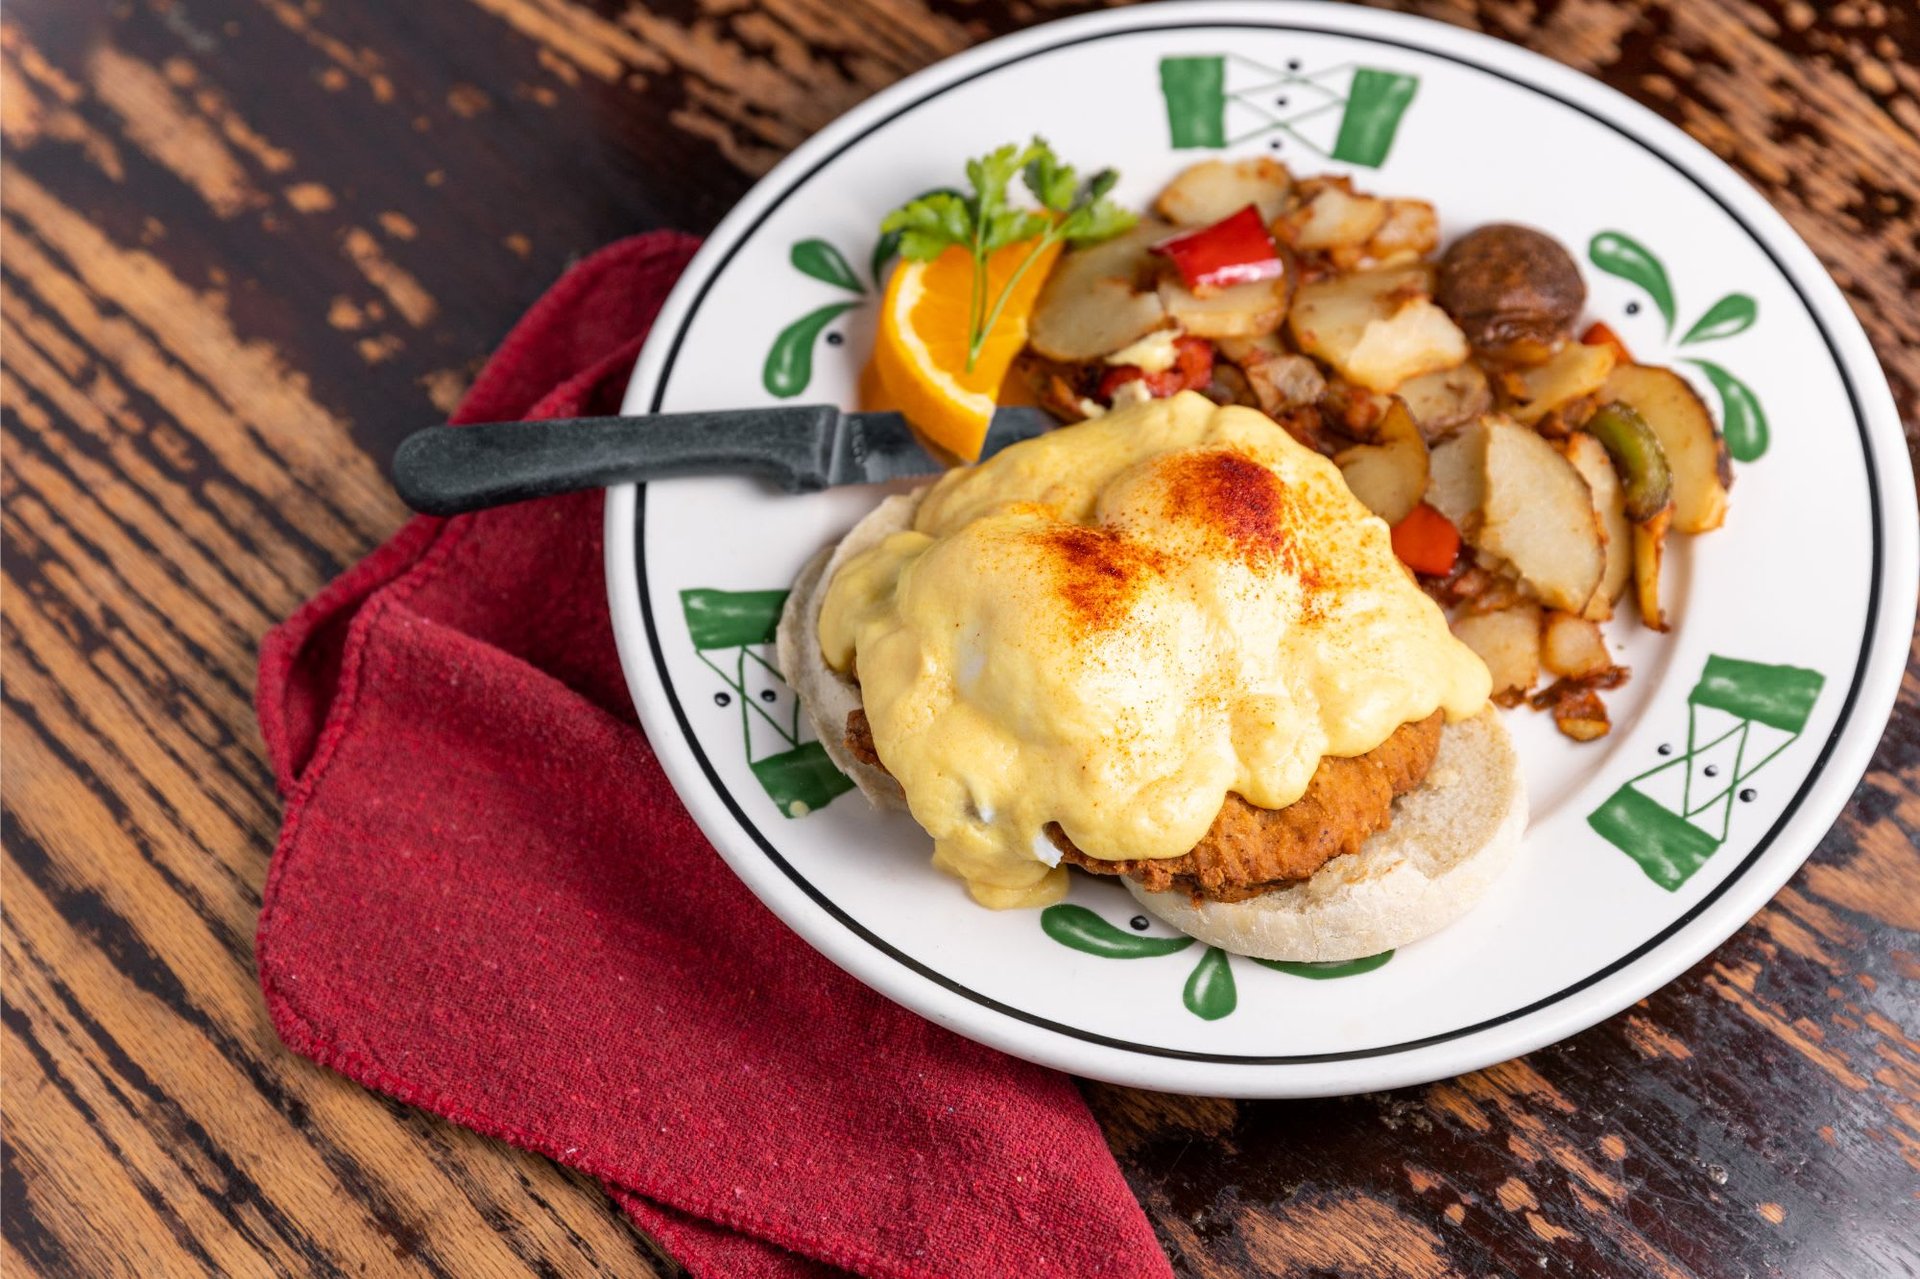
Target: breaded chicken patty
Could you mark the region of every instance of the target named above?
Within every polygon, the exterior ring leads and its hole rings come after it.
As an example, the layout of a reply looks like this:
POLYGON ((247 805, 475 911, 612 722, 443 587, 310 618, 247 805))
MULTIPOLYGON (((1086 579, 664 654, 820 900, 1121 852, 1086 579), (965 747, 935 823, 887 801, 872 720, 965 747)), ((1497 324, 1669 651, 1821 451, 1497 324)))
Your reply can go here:
MULTIPOLYGON (((1334 856, 1355 852, 1368 837, 1390 825, 1393 799, 1417 787, 1431 769, 1445 717, 1437 711, 1426 719, 1401 726, 1374 750, 1353 758, 1324 757, 1300 799, 1280 809, 1262 809, 1229 792, 1215 821, 1194 849, 1177 857, 1113 861, 1091 857, 1075 847, 1056 823, 1045 830, 1065 861, 1097 874, 1128 876, 1152 891, 1182 890, 1196 900, 1239 902, 1309 877, 1334 856)), ((864 710, 856 709, 848 715, 845 738, 848 750, 860 761, 882 769, 864 710)))

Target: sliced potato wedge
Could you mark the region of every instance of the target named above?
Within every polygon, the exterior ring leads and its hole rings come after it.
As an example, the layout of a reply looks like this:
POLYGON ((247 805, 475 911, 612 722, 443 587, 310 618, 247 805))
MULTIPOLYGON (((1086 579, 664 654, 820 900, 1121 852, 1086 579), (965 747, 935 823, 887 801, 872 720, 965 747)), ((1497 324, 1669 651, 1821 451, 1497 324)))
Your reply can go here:
POLYGON ((1470 544, 1479 529, 1479 517, 1485 494, 1486 429, 1478 422, 1472 422, 1456 434, 1434 446, 1430 452, 1429 482, 1425 500, 1454 524, 1470 544))
POLYGON ((1385 392, 1424 374, 1457 366, 1467 358, 1468 346, 1458 327, 1430 300, 1431 272, 1416 266, 1338 276, 1299 287, 1289 315, 1289 326, 1298 347, 1328 363, 1348 381, 1369 390, 1385 392))
POLYGON ((1506 410, 1516 420, 1527 425, 1534 425, 1551 412, 1598 391, 1606 382, 1615 364, 1614 352, 1608 346, 1568 342, 1544 363, 1520 371, 1513 381, 1517 394, 1506 410))
POLYGON ((1565 612, 1555 610, 1547 613, 1543 626, 1541 645, 1541 663, 1547 670, 1558 676, 1581 678, 1597 675, 1611 667, 1612 660, 1597 622, 1565 612))
POLYGON ((1486 421, 1485 487, 1481 524, 1472 544, 1507 561, 1548 605, 1569 612, 1582 612, 1602 582, 1605 558, 1600 520, 1585 480, 1566 458, 1533 430, 1495 417, 1486 421))
POLYGON ((1452 623, 1453 633, 1482 659, 1492 675, 1492 695, 1522 694, 1533 687, 1539 673, 1541 629, 1540 608, 1531 604, 1521 604, 1497 611, 1465 614, 1452 623))
POLYGON ((1418 297, 1403 301, 1388 319, 1370 322, 1347 357, 1346 370, 1351 378, 1370 389, 1384 391, 1421 374, 1447 368, 1464 361, 1468 350, 1464 338, 1448 316, 1427 297, 1418 297))
POLYGON ((1147 250, 1174 230, 1158 220, 1145 219, 1130 231, 1097 245, 1067 253, 1056 262, 1037 301, 1029 326, 1029 343, 1042 357, 1065 362, 1094 361, 1129 345, 1166 323, 1166 310, 1156 289, 1136 287, 1142 282, 1151 282, 1156 272, 1147 250))
POLYGON ((1428 440, 1436 440, 1486 412, 1492 404, 1491 389, 1485 372, 1470 360, 1450 369, 1438 370, 1404 381, 1395 391, 1406 403, 1414 419, 1428 440))
POLYGON ((1337 454, 1334 459, 1353 494, 1371 511, 1390 525, 1397 525, 1423 500, 1429 481, 1429 455, 1425 441, 1403 402, 1394 398, 1376 431, 1376 443, 1357 445, 1337 454))
POLYGON ((1387 202, 1372 196, 1356 194, 1344 179, 1319 183, 1303 206, 1288 216, 1285 228, 1294 247, 1303 250, 1324 250, 1365 245, 1386 223, 1389 213, 1387 202))
POLYGON ((1704 402, 1684 379, 1668 368, 1642 365, 1623 365, 1612 370, 1602 392, 1604 398, 1624 401, 1637 411, 1659 440, 1672 476, 1673 503, 1672 530, 1695 534, 1720 527, 1727 511, 1731 469, 1724 443, 1704 402))
POLYGON ((1293 182, 1286 165, 1265 156, 1236 161, 1210 160, 1195 164, 1182 171, 1162 192, 1155 204, 1155 213, 1178 226, 1193 227, 1212 225, 1252 203, 1258 208, 1263 222, 1272 222, 1285 207, 1293 182))
POLYGON ((1660 581, 1665 543, 1672 517, 1671 511, 1663 511, 1652 520, 1633 526, 1634 572, 1637 599, 1643 622, 1650 629, 1664 633, 1671 627, 1660 603, 1660 581))
POLYGON ((1278 332, 1284 321, 1295 275, 1290 270, 1278 279, 1231 286, 1200 297, 1175 278, 1163 278, 1159 285, 1160 301, 1165 312, 1188 334, 1211 339, 1260 337, 1278 332))
POLYGON ((1624 490, 1607 450, 1593 436, 1583 432, 1575 432, 1562 443, 1562 450, 1588 485, 1605 539, 1605 562, 1600 586, 1583 611, 1585 618, 1603 622, 1612 616, 1614 602, 1621 597, 1632 578, 1632 527, 1625 514, 1624 490))
POLYGON ((1438 218, 1434 206, 1426 201, 1409 199, 1386 199, 1386 217, 1364 246, 1366 257, 1377 264, 1388 265, 1425 256, 1436 248, 1439 241, 1438 218))

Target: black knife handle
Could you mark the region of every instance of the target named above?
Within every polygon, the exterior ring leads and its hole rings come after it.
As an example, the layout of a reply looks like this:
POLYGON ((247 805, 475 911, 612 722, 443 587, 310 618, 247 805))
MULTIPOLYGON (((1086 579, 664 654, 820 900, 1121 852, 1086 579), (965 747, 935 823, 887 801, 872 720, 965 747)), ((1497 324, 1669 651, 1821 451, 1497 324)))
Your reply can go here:
POLYGON ((827 404, 760 409, 501 423, 427 428, 405 438, 394 456, 393 477, 398 494, 413 510, 430 515, 451 515, 534 498, 619 483, 710 474, 754 474, 771 480, 794 492, 826 487, 839 409, 827 404))

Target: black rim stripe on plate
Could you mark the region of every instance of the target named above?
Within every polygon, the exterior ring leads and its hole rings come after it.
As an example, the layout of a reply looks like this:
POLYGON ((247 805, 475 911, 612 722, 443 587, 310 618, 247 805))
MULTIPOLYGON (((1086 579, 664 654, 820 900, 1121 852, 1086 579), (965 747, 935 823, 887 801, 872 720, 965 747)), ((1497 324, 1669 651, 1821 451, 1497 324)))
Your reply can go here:
POLYGON ((1867 609, 1857 664, 1834 726, 1802 784, 1778 819, 1734 870, 1670 925, 1619 959, 1555 993, 1524 1006, 1471 1025, 1389 1045, 1314 1054, 1262 1055, 1211 1053, 1137 1043, 1065 1025, 985 996, 907 955, 857 922, 799 872, 752 822, 722 780, 691 727, 667 669, 648 591, 645 547, 646 485, 638 485, 635 530, 640 600, 651 653, 674 717, 708 780, 734 818, 772 862, 796 886, 850 932, 917 975, 992 1011, 1073 1039, 1144 1055, 1213 1063, 1259 1066, 1319 1064, 1395 1055, 1466 1037, 1522 1019, 1591 987, 1640 960, 1688 925, 1752 869, 1800 808, 1852 718, 1871 650, 1878 614, 1883 553, 1879 483, 1870 440, 1853 379, 1823 319, 1773 249, 1721 196, 1656 145, 1582 104, 1548 89, 1462 56, 1395 39, 1300 24, 1243 22, 1152 23, 1074 38, 1012 56, 931 91, 874 122, 796 177, 736 240, 705 279, 671 341, 648 410, 658 412, 684 339, 710 288, 763 223, 818 172, 856 144, 903 115, 960 86, 1017 63, 1079 45, 1159 31, 1248 30, 1324 35, 1391 47, 1464 66, 1548 98, 1608 128, 1656 157, 1702 192, 1746 233, 1792 290, 1820 335, 1846 390, 1861 443, 1871 511, 1872 552, 1867 609))

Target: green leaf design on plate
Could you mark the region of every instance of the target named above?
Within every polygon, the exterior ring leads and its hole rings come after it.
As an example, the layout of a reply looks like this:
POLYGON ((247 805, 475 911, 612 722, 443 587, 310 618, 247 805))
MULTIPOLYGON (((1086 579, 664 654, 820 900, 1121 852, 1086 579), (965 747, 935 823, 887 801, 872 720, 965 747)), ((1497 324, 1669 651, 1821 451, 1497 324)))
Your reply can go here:
POLYGON ((1764 454, 1769 444, 1769 430, 1767 418, 1757 397, 1751 389, 1724 368, 1712 362, 1689 357, 1686 361, 1699 368, 1713 384, 1722 401, 1722 431, 1729 454, 1736 460, 1745 463, 1754 461, 1764 454))
POLYGON ((827 241, 815 238, 797 242, 792 248, 790 258, 792 265, 802 273, 821 281, 858 293, 863 293, 864 289, 848 263, 838 250, 827 241))
POLYGON ((1187 981, 1183 993, 1183 1000, 1189 1011, 1205 1020, 1218 1020, 1232 1013, 1237 1005, 1237 994, 1229 960, 1225 952, 1209 946, 1187 981))
POLYGON ((1687 699, 1688 712, 1684 752, 1670 757, 1625 782, 1586 819, 1592 829, 1636 863, 1651 881, 1669 892, 1679 891, 1726 842, 1734 820, 1735 799, 1753 775, 1800 738, 1826 680, 1822 673, 1807 668, 1753 662, 1711 654, 1687 699), (1715 753, 1733 758, 1722 783, 1695 782, 1696 761, 1715 753), (1677 770, 1681 784, 1639 789, 1651 778, 1677 770), (1756 723, 1774 731, 1755 740, 1752 731, 1756 723), (1716 713, 1703 723, 1698 713, 1704 707, 1716 713))
POLYGON ((1637 285, 1647 292, 1664 317, 1669 336, 1675 319, 1675 305, 1672 289, 1663 265, 1648 249, 1622 232, 1605 231, 1594 235, 1589 246, 1589 258, 1600 270, 1637 285))
POLYGON ((1736 335, 1751 327, 1757 318, 1757 303, 1751 296, 1733 292, 1720 299, 1695 323, 1682 339, 1682 344, 1716 340, 1736 335))
POLYGON ((1419 81, 1411 75, 1361 66, 1355 71, 1333 153, 1334 158, 1376 168, 1383 163, 1391 147, 1401 119, 1416 93, 1419 81))
POLYGON ((791 750, 749 761, 749 767, 779 811, 789 818, 799 818, 823 808, 840 794, 852 789, 854 783, 839 771, 818 741, 807 741, 791 750))
POLYGON ((695 648, 702 650, 726 649, 738 646, 773 643, 779 618, 788 594, 785 589, 733 592, 702 588, 684 590, 680 593, 684 616, 695 648))
POLYGON ((1348 961, 1307 962, 1277 961, 1256 958, 1254 962, 1262 966, 1298 977, 1319 980, 1332 979, 1358 975, 1376 970, 1391 960, 1395 952, 1388 950, 1375 955, 1348 961))
POLYGON ((790 398, 804 391, 811 379, 814 344, 819 335, 833 320, 856 305, 853 301, 827 305, 807 314, 787 327, 778 335, 769 351, 763 370, 763 384, 769 393, 780 398, 790 398))
POLYGON ((1159 64, 1160 85, 1165 105, 1171 144, 1175 149, 1220 148, 1227 145, 1225 122, 1227 103, 1225 58, 1219 55, 1163 57, 1159 64))
POLYGON ((1041 925, 1046 934, 1057 942, 1088 954, 1106 958, 1129 959, 1167 955, 1187 948, 1194 940, 1190 937, 1148 937, 1125 931, 1112 925, 1092 910, 1073 904, 1058 904, 1047 908, 1041 914, 1041 925))

